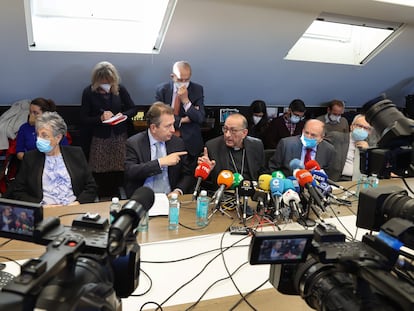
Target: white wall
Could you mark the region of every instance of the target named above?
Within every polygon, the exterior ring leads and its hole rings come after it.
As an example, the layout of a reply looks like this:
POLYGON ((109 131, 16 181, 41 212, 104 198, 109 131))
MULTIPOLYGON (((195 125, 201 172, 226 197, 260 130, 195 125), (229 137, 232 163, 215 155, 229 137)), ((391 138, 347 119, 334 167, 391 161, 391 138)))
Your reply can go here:
MULTIPOLYGON (((155 85, 168 79, 172 63, 177 60, 189 60, 193 67, 193 80, 205 86, 206 105, 249 105, 252 100, 258 98, 264 99, 270 105, 288 105, 293 98, 302 98, 308 106, 317 106, 334 98, 345 100, 349 106, 358 106, 384 92, 388 93, 397 105, 404 106, 404 96, 413 93, 414 46, 412 40, 414 31, 412 25, 384 51, 364 67, 289 61, 282 60, 296 40, 318 14, 281 10, 266 6, 243 5, 236 2, 197 0, 179 0, 161 54, 155 55, 92 53, 28 52, 27 44, 23 0, 1 0, 0 5, 0 71, 0 104, 8 105, 22 98, 34 98, 39 96, 51 98, 61 105, 80 105, 82 89, 89 83, 91 68, 100 60, 108 60, 116 65, 126 86, 137 104, 147 105, 153 103, 155 85)), ((125 35, 125 40, 131 39, 125 35)))

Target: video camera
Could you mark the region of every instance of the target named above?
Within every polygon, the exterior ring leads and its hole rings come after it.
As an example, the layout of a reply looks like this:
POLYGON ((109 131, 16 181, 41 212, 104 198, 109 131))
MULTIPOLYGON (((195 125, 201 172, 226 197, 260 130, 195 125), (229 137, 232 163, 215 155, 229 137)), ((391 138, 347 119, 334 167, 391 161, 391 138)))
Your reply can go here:
POLYGON ((21 265, 21 273, 5 286, 0 293, 0 310, 31 310, 35 309, 52 310, 121 310, 121 298, 127 298, 138 286, 140 263, 140 247, 136 240, 136 228, 140 220, 153 204, 154 200, 154 194, 152 190, 143 186, 135 191, 131 198, 122 208, 110 226, 107 219, 101 217, 97 214, 86 213, 74 220, 71 227, 62 226, 58 218, 48 218, 43 220, 42 207, 11 200, 2 199, 0 206, 11 211, 18 209, 29 215, 38 215, 30 220, 34 222, 22 231, 11 225, 8 229, 1 228, 0 236, 48 246, 46 252, 37 259, 32 259, 21 265))
POLYGON ((360 167, 361 172, 368 175, 376 174, 381 178, 389 178, 392 172, 403 177, 410 176, 414 176, 414 150, 413 146, 414 142, 414 120, 405 117, 390 100, 382 97, 378 97, 366 103, 362 109, 365 114, 367 122, 372 125, 380 136, 378 143, 378 147, 368 149, 364 152, 361 152, 360 167))
POLYGON ((365 189, 360 192, 357 220, 357 226, 370 230, 380 231, 378 234, 365 234, 361 241, 344 242, 347 238, 332 225, 321 223, 312 231, 304 230, 300 231, 262 232, 254 234, 249 249, 250 264, 271 264, 269 280, 276 289, 283 294, 300 295, 311 308, 328 311, 383 310, 414 310, 414 280, 413 276, 414 266, 410 263, 414 257, 407 249, 414 250, 414 199, 410 198, 404 190, 398 187, 392 188, 381 187, 365 189))

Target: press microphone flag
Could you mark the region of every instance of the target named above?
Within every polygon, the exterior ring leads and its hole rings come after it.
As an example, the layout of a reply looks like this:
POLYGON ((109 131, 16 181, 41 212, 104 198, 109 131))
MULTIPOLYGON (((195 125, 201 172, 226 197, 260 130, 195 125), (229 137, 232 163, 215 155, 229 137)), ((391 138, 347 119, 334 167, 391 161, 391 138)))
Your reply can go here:
POLYGON ((309 171, 317 170, 321 170, 321 168, 319 164, 316 160, 309 160, 305 165, 305 169, 309 171))
POLYGON ((211 169, 210 165, 204 161, 197 166, 195 170, 194 177, 197 178, 197 182, 193 193, 192 200, 195 200, 196 196, 197 197, 201 182, 201 181, 206 180, 210 173, 211 169))
POLYGON ((258 186, 261 190, 268 191, 270 190, 270 182, 272 178, 272 176, 268 174, 263 174, 259 176, 258 181, 258 186))
POLYGON ((304 164, 299 159, 295 158, 293 159, 289 162, 289 166, 292 172, 297 169, 304 169, 304 164))
POLYGON ((308 191, 310 195, 314 200, 317 205, 322 209, 325 210, 325 206, 322 203, 321 198, 317 192, 317 190, 312 186, 313 178, 311 173, 307 170, 301 169, 303 170, 298 170, 295 174, 300 186, 306 188, 308 191))
POLYGON ((219 174, 217 178, 217 183, 219 187, 220 188, 216 191, 215 198, 215 206, 219 205, 223 195, 225 189, 227 189, 231 187, 233 183, 234 179, 233 173, 229 170, 222 170, 219 174))

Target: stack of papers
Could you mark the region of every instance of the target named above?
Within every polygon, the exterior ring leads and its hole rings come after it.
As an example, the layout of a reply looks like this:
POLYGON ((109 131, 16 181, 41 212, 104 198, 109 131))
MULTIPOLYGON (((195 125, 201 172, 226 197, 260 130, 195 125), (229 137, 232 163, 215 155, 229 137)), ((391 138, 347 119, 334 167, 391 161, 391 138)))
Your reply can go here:
POLYGON ((113 125, 115 125, 124 121, 127 119, 127 116, 122 114, 120 115, 115 115, 109 119, 101 122, 103 123, 113 125))
POLYGON ((149 212, 149 216, 164 216, 169 214, 169 201, 167 195, 163 193, 155 193, 155 200, 153 205, 150 209, 149 212))

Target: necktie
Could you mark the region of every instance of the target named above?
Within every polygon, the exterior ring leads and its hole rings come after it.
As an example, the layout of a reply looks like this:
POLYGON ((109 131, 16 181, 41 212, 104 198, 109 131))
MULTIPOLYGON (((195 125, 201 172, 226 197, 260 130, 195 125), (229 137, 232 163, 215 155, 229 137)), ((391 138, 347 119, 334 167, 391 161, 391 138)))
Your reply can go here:
MULTIPOLYGON (((168 193, 170 192, 170 188, 168 176, 168 168, 166 167, 162 167, 162 173, 159 174, 154 176, 153 185, 153 191, 156 193, 168 193)), ((162 148, 161 143, 162 142, 158 142, 154 144, 156 149, 156 159, 158 159, 164 157, 165 155, 162 148)))
POLYGON ((306 151, 304 159, 304 164, 305 164, 309 161, 311 160, 311 155, 312 149, 310 148, 306 148, 306 151))

